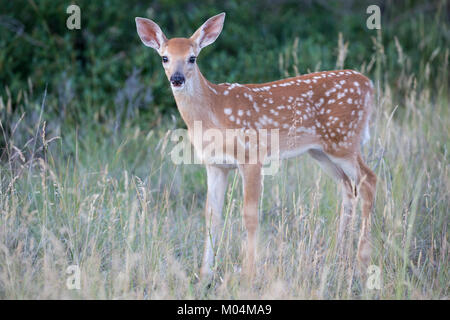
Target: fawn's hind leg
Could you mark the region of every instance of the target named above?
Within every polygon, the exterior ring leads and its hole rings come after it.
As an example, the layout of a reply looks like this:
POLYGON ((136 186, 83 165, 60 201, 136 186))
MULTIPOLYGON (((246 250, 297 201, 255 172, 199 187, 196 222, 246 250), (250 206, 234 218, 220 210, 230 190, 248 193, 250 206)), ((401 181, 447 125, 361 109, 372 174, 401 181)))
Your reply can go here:
MULTIPOLYGON (((309 153, 318 163, 322 169, 330 175, 336 182, 340 184, 342 195, 342 204, 340 214, 337 236, 337 242, 340 246, 343 240, 343 237, 348 228, 349 221, 352 217, 354 211, 356 198, 355 188, 350 177, 339 164, 331 160, 327 154, 320 150, 310 149, 309 153)), ((354 172, 350 172, 351 175, 354 175, 354 172)), ((356 167, 352 170, 355 171, 356 167)))
POLYGON ((371 223, 371 212, 373 207, 375 196, 377 177, 367 166, 362 159, 361 155, 357 155, 357 160, 359 168, 359 177, 358 182, 360 195, 362 199, 362 218, 361 231, 358 246, 358 260, 366 266, 370 263, 371 251, 370 235, 371 223))
MULTIPOLYGON (((373 208, 376 186, 376 176, 367 166, 364 162, 359 152, 355 157, 341 158, 330 156, 331 161, 333 162, 344 171, 346 175, 356 182, 356 188, 358 195, 362 200, 362 214, 360 235, 358 245, 358 260, 365 268, 369 265, 371 257, 371 241, 370 237, 371 225, 371 212, 373 208)), ((353 193, 354 188, 350 187, 353 193)), ((347 190, 351 190, 349 186, 347 190)))

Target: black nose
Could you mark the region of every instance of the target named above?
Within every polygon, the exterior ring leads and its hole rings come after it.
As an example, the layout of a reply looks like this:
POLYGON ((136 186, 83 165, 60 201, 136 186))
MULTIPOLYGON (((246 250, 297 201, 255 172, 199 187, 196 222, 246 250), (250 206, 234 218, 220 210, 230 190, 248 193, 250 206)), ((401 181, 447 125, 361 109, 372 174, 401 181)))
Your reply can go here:
POLYGON ((170 82, 171 82, 173 86, 181 86, 185 81, 185 79, 184 75, 179 72, 175 72, 170 78, 170 82))

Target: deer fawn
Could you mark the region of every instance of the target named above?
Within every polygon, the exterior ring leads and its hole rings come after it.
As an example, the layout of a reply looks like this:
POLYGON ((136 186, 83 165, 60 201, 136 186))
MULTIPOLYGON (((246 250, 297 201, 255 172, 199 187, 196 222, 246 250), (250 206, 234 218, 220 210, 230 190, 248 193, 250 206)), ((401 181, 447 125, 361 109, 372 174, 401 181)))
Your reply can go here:
MULTIPOLYGON (((288 158, 307 152, 341 185, 343 198, 337 235, 338 244, 341 242, 354 207, 357 191, 362 199, 362 223, 358 247, 358 259, 366 267, 370 259, 370 216, 374 201, 376 176, 363 161, 359 148, 363 138, 368 138, 368 122, 371 112, 373 96, 373 87, 370 80, 356 71, 346 70, 319 72, 262 84, 213 84, 204 77, 195 62, 202 48, 213 43, 222 31, 225 12, 208 19, 190 38, 173 38, 168 40, 156 23, 146 18, 136 18, 137 31, 142 42, 147 46, 155 49, 162 58, 163 67, 169 80, 178 109, 188 128, 189 135, 196 151, 202 150, 202 141, 198 142, 192 136, 194 122, 200 121, 204 128, 249 130, 276 129, 279 134, 279 158, 288 158)), ((208 191, 205 210, 206 226, 205 244, 201 272, 202 277, 211 274, 214 261, 214 248, 221 226, 223 205, 229 169, 238 168, 243 180, 243 219, 247 234, 247 241, 244 271, 250 275, 254 274, 259 201, 262 179, 261 173, 264 158, 271 156, 271 146, 268 142, 268 151, 259 155, 255 163, 237 161, 236 148, 226 149, 225 154, 226 161, 209 161, 204 153, 199 155, 206 163, 208 191)), ((252 147, 261 148, 258 142, 244 144, 246 152, 252 147)))

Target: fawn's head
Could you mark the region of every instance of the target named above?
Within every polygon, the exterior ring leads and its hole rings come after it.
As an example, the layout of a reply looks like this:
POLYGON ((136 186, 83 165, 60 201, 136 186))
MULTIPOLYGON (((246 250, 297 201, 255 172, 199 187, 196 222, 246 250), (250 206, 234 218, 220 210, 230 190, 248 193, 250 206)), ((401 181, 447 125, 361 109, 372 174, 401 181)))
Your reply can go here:
POLYGON ((222 31, 225 16, 225 12, 209 18, 190 38, 177 38, 167 39, 163 32, 157 24, 151 20, 139 17, 135 18, 138 34, 142 42, 147 46, 155 49, 162 58, 162 63, 173 90, 182 90, 186 87, 185 84, 191 81, 197 69, 196 63, 196 59, 202 48, 214 42, 222 31))

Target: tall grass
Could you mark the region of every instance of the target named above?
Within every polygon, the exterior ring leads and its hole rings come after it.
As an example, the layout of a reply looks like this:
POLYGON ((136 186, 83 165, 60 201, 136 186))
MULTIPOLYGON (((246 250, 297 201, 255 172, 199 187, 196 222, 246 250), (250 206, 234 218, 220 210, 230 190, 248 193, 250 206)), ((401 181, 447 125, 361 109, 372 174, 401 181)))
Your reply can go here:
MULTIPOLYGON (((35 111, 14 118, 11 133, 3 132, 8 143, 0 173, 0 297, 4 299, 57 299, 66 298, 95 299, 236 298, 369 299, 448 299, 449 271, 448 225, 449 221, 449 136, 450 120, 447 82, 448 48, 442 48, 428 63, 444 63, 437 77, 443 81, 431 83, 426 74, 411 74, 397 39, 398 63, 401 69, 397 83, 392 84, 384 79, 389 71, 383 63, 382 45, 375 39, 373 57, 359 69, 364 71, 379 66, 380 73, 376 80, 377 96, 371 127, 372 140, 363 148, 364 158, 379 178, 373 218, 374 264, 381 269, 381 289, 369 289, 365 283, 367 276, 359 272, 355 260, 359 220, 359 210, 353 219, 354 231, 348 234, 348 244, 342 252, 336 248, 335 237, 340 201, 339 191, 334 182, 308 157, 285 161, 276 176, 266 177, 260 211, 257 276, 251 285, 242 280, 240 272, 242 258, 241 243, 245 236, 241 213, 242 183, 235 173, 231 174, 225 205, 227 217, 217 263, 216 277, 209 289, 198 284, 198 272, 202 253, 204 229, 203 209, 206 188, 205 169, 199 165, 173 165, 168 152, 173 148, 169 132, 177 123, 166 119, 150 130, 144 130, 128 121, 118 129, 118 119, 107 119, 105 125, 99 126, 95 119, 86 120, 83 125, 67 132, 61 124, 46 120, 47 104, 54 92, 38 98, 31 83, 21 97, 7 96, 1 99, 0 108, 7 111, 12 99, 25 99, 26 109, 35 111), (81 289, 69 290, 66 286, 68 265, 78 265, 81 269, 81 289)), ((295 50, 280 53, 280 66, 284 74, 298 73, 297 61, 302 55, 295 50), (295 56, 292 63, 284 55, 295 56)), ((348 43, 340 37, 338 43, 339 50, 347 50, 348 43)), ((345 67, 345 52, 340 52, 337 64, 345 67)))

